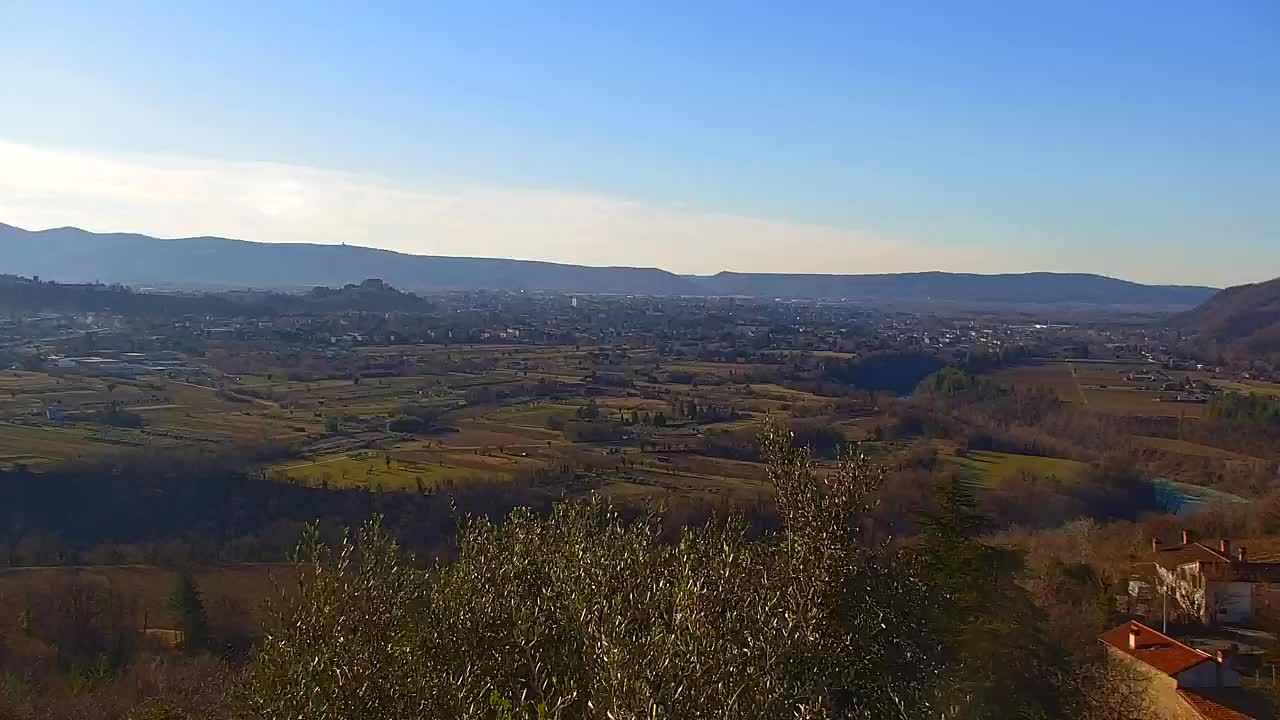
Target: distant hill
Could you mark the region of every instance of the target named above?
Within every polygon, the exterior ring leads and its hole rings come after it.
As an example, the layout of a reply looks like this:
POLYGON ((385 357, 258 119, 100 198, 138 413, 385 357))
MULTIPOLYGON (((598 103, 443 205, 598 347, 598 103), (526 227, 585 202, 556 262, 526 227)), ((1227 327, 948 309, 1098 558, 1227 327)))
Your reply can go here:
POLYGON ((1213 295, 1212 288, 1144 285, 1095 275, 1039 273, 988 275, 933 272, 877 275, 809 275, 724 272, 706 277, 681 276, 655 268, 593 267, 532 261, 411 255, 357 246, 261 243, 212 237, 165 240, 137 234, 98 234, 74 228, 31 231, 0 224, 0 272, 71 282, 99 282, 191 288, 301 289, 316 286, 341 286, 374 277, 405 290, 423 292, 476 289, 660 295, 720 295, 861 300, 870 302, 1057 303, 1191 307, 1213 295))
POLYGON ((785 297, 803 296, 817 298, 892 301, 925 301, 965 303, 1022 304, 1080 303, 1087 304, 1165 306, 1193 306, 1213 295, 1215 289, 1195 286, 1151 286, 1090 274, 1028 273, 993 275, 935 272, 854 275, 723 273, 698 279, 699 284, 714 294, 785 297))
POLYGON ((316 286, 339 286, 377 277, 391 285, 411 291, 439 291, 472 289, 557 290, 591 293, 670 294, 697 293, 695 285, 664 270, 635 268, 602 268, 529 261, 408 255, 385 250, 351 246, 251 242, 211 237, 164 240, 136 234, 97 234, 71 227, 32 232, 0 224, 0 272, 72 282, 117 282, 136 286, 155 285, 212 288, 258 288, 295 289, 316 286))
POLYGON ((1173 325, 1199 334, 1202 342, 1213 345, 1218 351, 1228 355, 1259 356, 1280 356, 1280 278, 1266 282, 1232 287, 1219 292, 1206 302, 1192 311, 1174 318, 1173 325))
POLYGON ((413 294, 400 291, 374 278, 340 288, 316 287, 305 293, 290 294, 257 290, 189 293, 138 292, 122 285, 62 284, 10 275, 0 275, 0 313, 21 312, 28 313, 51 312, 67 313, 108 312, 147 317, 166 317, 198 315, 269 317, 283 314, 351 312, 428 312, 434 307, 431 301, 413 294))

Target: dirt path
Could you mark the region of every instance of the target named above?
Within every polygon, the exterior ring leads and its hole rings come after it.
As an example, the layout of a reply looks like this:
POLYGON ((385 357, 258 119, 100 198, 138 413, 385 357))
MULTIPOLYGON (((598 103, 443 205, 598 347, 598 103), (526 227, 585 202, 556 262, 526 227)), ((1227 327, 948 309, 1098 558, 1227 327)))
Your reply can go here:
POLYGON ((1068 363, 1076 390, 1080 398, 1081 404, 1086 407, 1090 404, 1079 381, 1075 363, 1068 363))
POLYGON ((348 454, 344 454, 339 456, 323 460, 313 461, 275 468, 275 470, 289 470, 315 466, 336 462, 353 458, 348 454))

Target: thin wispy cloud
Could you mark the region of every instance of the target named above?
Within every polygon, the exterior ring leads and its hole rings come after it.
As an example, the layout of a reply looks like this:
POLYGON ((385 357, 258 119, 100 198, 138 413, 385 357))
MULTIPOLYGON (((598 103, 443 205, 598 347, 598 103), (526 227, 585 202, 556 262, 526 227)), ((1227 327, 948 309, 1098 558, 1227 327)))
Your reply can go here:
POLYGON ((685 273, 709 273, 725 269, 780 272, 892 272, 936 269, 989 271, 1005 269, 986 250, 953 244, 935 247, 828 226, 643 203, 592 193, 509 187, 428 188, 369 175, 267 162, 237 162, 171 157, 114 155, 0 142, 0 222, 36 229, 72 225, 96 231, 130 231, 165 237, 213 235, 274 242, 350 243, 420 254, 507 257, 596 265, 654 266, 685 273))

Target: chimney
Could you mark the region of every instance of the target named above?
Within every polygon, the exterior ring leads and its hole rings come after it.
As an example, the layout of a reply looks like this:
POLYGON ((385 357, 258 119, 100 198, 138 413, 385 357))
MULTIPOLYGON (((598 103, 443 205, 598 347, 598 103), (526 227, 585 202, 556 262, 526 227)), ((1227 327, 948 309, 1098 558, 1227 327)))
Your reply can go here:
POLYGON ((1151 541, 1152 547, 1152 552, 1154 553, 1159 551, 1161 545, 1161 541, 1159 538, 1153 537, 1151 541))
POLYGON ((1229 556, 1231 549, 1231 541, 1228 539, 1221 539, 1219 545, 1220 552, 1224 555, 1229 556))
POLYGON ((1184 529, 1182 532, 1182 544, 1187 545, 1191 543, 1192 535, 1191 531, 1184 529))
POLYGON ((1138 624, 1131 624, 1129 631, 1129 646, 1131 650, 1136 650, 1139 646, 1139 640, 1140 630, 1138 624))
POLYGON ((1238 562, 1243 563, 1248 562, 1247 555, 1247 551, 1246 547, 1240 546, 1237 550, 1238 562))

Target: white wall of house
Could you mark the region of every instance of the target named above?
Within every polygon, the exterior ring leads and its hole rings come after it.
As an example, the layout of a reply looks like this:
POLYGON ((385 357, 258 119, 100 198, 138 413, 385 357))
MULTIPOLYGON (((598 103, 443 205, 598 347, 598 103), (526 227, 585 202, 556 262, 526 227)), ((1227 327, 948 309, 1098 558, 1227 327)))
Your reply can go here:
POLYGON ((1239 623, 1246 622, 1251 619, 1253 610, 1252 605, 1252 587, 1250 583, 1240 582, 1209 582, 1206 591, 1211 599, 1211 608, 1217 623, 1239 623))

